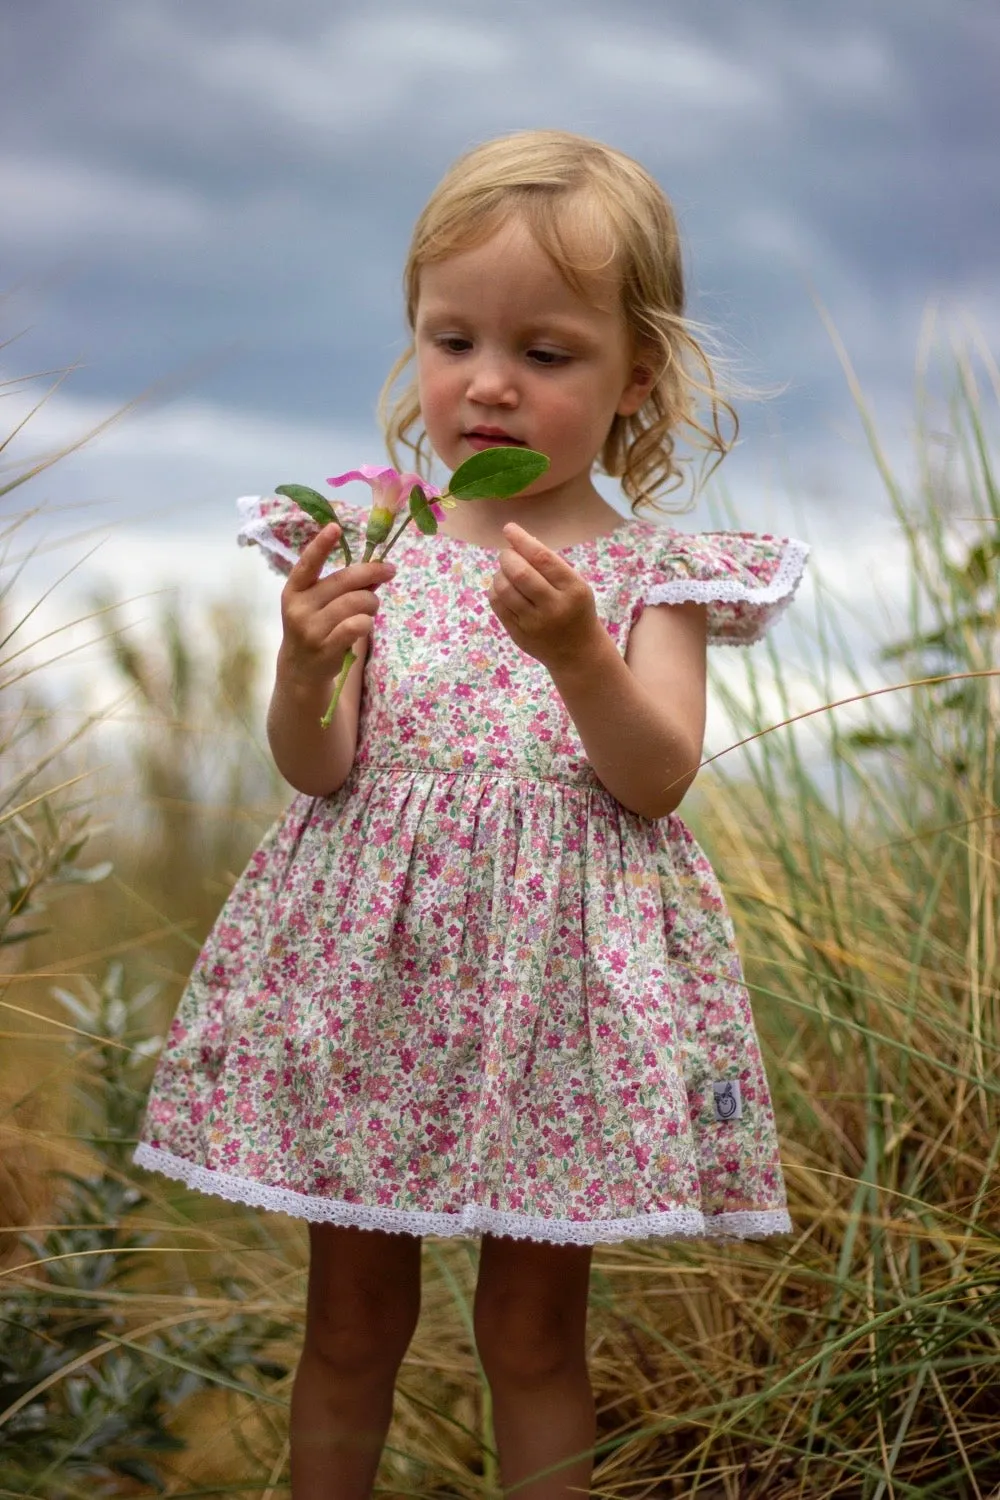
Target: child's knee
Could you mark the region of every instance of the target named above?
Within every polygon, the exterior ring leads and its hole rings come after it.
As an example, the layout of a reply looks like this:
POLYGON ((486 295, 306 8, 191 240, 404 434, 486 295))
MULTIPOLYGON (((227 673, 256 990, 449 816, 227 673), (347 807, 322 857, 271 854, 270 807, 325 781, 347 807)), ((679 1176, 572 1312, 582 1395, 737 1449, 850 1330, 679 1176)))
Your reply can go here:
POLYGON ((331 1374, 345 1378, 363 1378, 368 1374, 377 1376, 397 1369, 412 1339, 418 1319, 418 1310, 409 1303, 390 1298, 337 1300, 327 1307, 311 1307, 307 1317, 304 1345, 307 1354, 320 1360, 331 1374))
POLYGON ((376 1231, 356 1231, 312 1225, 312 1245, 305 1336, 305 1351, 321 1360, 332 1371, 346 1376, 381 1373, 396 1368, 409 1346, 419 1318, 421 1296, 420 1240, 406 1236, 389 1236, 376 1231))
POLYGON ((485 1374, 492 1385, 498 1383, 513 1384, 523 1387, 544 1383, 576 1365, 585 1358, 584 1329, 557 1311, 542 1312, 538 1307, 504 1305, 484 1299, 477 1307, 474 1327, 477 1349, 485 1374))

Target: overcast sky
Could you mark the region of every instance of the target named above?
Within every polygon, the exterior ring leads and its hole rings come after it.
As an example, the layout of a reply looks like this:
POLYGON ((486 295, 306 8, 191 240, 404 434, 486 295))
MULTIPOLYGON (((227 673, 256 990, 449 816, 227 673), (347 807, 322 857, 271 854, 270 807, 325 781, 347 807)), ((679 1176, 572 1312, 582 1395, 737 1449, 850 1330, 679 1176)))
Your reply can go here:
MULTIPOLYGON (((472 144, 513 129, 551 125, 595 136, 639 158, 672 197, 686 238, 691 314, 713 326, 744 380, 777 393, 742 409, 745 441, 723 468, 739 527, 793 532, 813 542, 816 566, 863 605, 873 584, 901 598, 904 581, 889 504, 880 493, 813 290, 830 311, 896 455, 905 455, 918 334, 929 301, 973 318, 995 349, 1000 339, 1000 171, 1000 10, 985 0, 844 0, 835 8, 807 0, 710 0, 510 0, 500 8, 450 0, 329 4, 313 0, 101 0, 7 0, 0 22, 0 273, 4 338, 26 331, 0 354, 5 376, 84 362, 29 426, 28 449, 74 436, 156 382, 174 381, 172 399, 142 411, 78 457, 17 494, 18 501, 76 506, 74 532, 93 525, 106 540, 93 563, 125 590, 182 576, 192 589, 257 588, 263 564, 232 547, 233 499, 293 479, 318 485, 329 472, 382 458, 373 409, 379 385, 404 341, 400 275, 413 220, 449 163, 472 144)), ((678 523, 691 531, 730 523, 701 504, 678 523)), ((47 519, 50 541, 71 531, 47 519)), ((259 596, 276 610, 272 579, 259 596)), ((0 413, 23 410, 12 395, 0 413)))

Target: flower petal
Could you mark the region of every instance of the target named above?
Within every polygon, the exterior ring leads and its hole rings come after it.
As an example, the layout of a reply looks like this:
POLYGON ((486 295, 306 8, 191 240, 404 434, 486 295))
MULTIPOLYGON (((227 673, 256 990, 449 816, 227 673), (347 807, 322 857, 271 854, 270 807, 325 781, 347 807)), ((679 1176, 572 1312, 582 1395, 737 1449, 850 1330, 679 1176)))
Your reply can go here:
MULTIPOLYGON (((408 471, 400 473, 391 467, 363 465, 358 468, 327 479, 328 484, 336 488, 353 480, 368 483, 372 490, 373 508, 369 518, 367 541, 376 542, 382 539, 386 516, 395 517, 400 513, 415 486, 419 486, 428 500, 440 496, 441 491, 418 475, 408 471)), ((441 507, 434 507, 434 514, 438 520, 442 519, 441 507)))
POLYGON ((326 482, 332 486, 339 487, 350 481, 363 481, 374 487, 375 483, 380 481, 384 482, 388 479, 395 480, 399 478, 396 470, 391 467, 363 465, 358 469, 346 472, 337 476, 329 477, 326 482))
POLYGON ((402 472, 399 476, 400 484, 408 496, 413 487, 419 485, 428 498, 440 496, 441 490, 418 475, 410 472, 402 472))

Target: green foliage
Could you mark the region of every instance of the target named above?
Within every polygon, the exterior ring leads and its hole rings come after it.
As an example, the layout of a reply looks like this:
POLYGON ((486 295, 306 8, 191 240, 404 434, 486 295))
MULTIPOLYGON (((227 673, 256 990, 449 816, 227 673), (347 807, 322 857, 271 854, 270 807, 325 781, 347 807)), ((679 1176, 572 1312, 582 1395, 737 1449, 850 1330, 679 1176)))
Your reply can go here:
POLYGON ((57 1201, 56 1224, 44 1235, 25 1233, 19 1237, 32 1258, 12 1279, 15 1289, 0 1302, 0 1480, 20 1494, 64 1500, 81 1493, 115 1495, 126 1476, 162 1491, 166 1483, 157 1456, 184 1448, 167 1424, 174 1409, 194 1393, 221 1381, 271 1379, 286 1373, 266 1352, 279 1331, 269 1320, 237 1310, 245 1294, 236 1279, 224 1279, 221 1288, 236 1310, 223 1316, 175 1315, 133 1342, 128 1338, 144 1295, 134 1282, 160 1241, 159 1233, 137 1232, 129 1224, 150 1202, 126 1174, 141 1118, 151 1060, 161 1041, 148 1033, 146 1013, 156 991, 152 986, 129 996, 121 963, 110 965, 100 989, 84 981, 78 995, 63 989, 52 991, 80 1033, 68 1045, 76 1058, 77 1132, 95 1151, 95 1169, 87 1175, 62 1171, 53 1174, 64 1186, 57 1201))
POLYGON ((107 860, 84 867, 81 861, 84 849, 97 832, 81 777, 65 775, 64 756, 77 735, 60 742, 49 731, 45 703, 37 689, 22 639, 33 611, 29 608, 18 617, 11 607, 12 571, 6 559, 18 533, 16 517, 0 529, 0 862, 0 948, 22 944, 51 930, 40 918, 67 887, 95 884, 111 873, 107 860))
MULTIPOLYGON (((550 460, 545 455, 526 448, 500 445, 473 455, 455 470, 444 493, 460 500, 483 498, 507 498, 523 490, 548 469, 550 460)), ((276 486, 275 493, 291 499, 322 527, 336 520, 341 527, 340 545, 347 565, 352 561, 348 532, 358 541, 357 528, 342 522, 327 499, 311 487, 290 483, 276 486)), ((423 489, 417 484, 410 493, 408 500, 408 515, 379 557, 385 557, 410 518, 424 535, 434 535, 439 524, 423 489)), ((392 527, 376 524, 374 507, 366 533, 366 558, 374 547, 386 539, 392 527)))
MULTIPOLYGON (((863 1500, 934 1496, 974 1500, 1000 1486, 1000 1428, 995 1399, 1000 1352, 1000 1238, 997 1228, 1000 1134, 997 832, 1000 573, 981 562, 994 556, 1000 515, 987 434, 987 405, 967 359, 960 355, 950 373, 949 421, 927 419, 917 434, 919 483, 905 491, 886 463, 866 408, 861 415, 909 552, 912 612, 906 636, 882 649, 880 660, 906 669, 877 687, 855 664, 836 620, 818 607, 807 669, 796 671, 769 640, 746 660, 746 690, 738 694, 714 672, 711 689, 728 710, 745 749, 739 776, 713 762, 711 805, 690 823, 720 876, 744 955, 756 1016, 766 1032, 796 1240, 733 1257, 717 1284, 746 1329, 733 1348, 769 1374, 749 1393, 734 1386, 700 1418, 712 1429, 710 1443, 691 1433, 688 1475, 753 1456, 744 1478, 748 1498, 846 1494, 863 1500), (806 745, 816 704, 823 706, 822 742, 806 745), (933 460, 943 426, 949 426, 948 470, 933 460), (832 773, 833 787, 819 783, 817 769, 832 773)), ((692 1423, 710 1388, 701 1367, 692 1423)))
MULTIPOLYGON (((48 797, 32 805, 33 820, 27 813, 9 810, 0 817, 0 945, 8 946, 47 934, 50 926, 24 926, 22 922, 35 920, 59 887, 95 883, 106 878, 112 867, 108 860, 84 868, 78 863, 83 850, 95 831, 86 812, 58 812, 48 797)), ((0 802, 11 802, 9 792, 0 802)))
POLYGON ((424 490, 419 486, 415 486, 410 494, 408 504, 409 511, 418 529, 425 535, 432 535, 436 533, 438 525, 437 519, 432 510, 424 490))
MULTIPOLYGON (((162 1461, 186 1445, 167 1423, 193 1393, 213 1386, 268 1397, 260 1382, 283 1377, 287 1369, 261 1352, 274 1341, 273 1321, 241 1308, 248 1294, 239 1276, 221 1273, 214 1306, 184 1305, 195 1289, 187 1285, 167 1318, 146 1316, 149 1270, 163 1235, 138 1223, 151 1201, 132 1179, 131 1155, 148 1088, 150 1063, 161 1043, 149 1016, 160 986, 129 989, 123 964, 113 963, 99 988, 84 979, 48 993, 67 1019, 59 1032, 72 1097, 65 1099, 69 1141, 60 1156, 82 1166, 47 1173, 45 1220, 0 1240, 0 1494, 67 1500, 82 1495, 162 1491, 162 1461)), ((22 570, 8 559, 24 517, 13 517, 0 530, 0 940, 10 956, 0 980, 3 1016, 49 1018, 25 1004, 39 971, 31 958, 42 941, 49 959, 100 881, 117 890, 111 859, 84 862, 94 839, 114 846, 119 825, 95 825, 92 818, 93 787, 76 759, 77 747, 101 716, 87 717, 68 735, 58 736, 33 646, 24 640, 36 606, 14 608, 14 589, 22 570), (56 899, 74 895, 60 904, 59 921, 39 920, 56 899), (14 977, 23 983, 9 1000, 14 977)), ((39 1166, 48 1149, 30 1152, 30 1136, 19 1125, 37 1089, 7 1031, 3 1051, 0 1163, 0 1220, 8 1231, 25 1222, 20 1210, 39 1197, 39 1166)), ((122 674, 154 716, 188 711, 202 672, 175 616, 163 619, 164 672, 135 648, 112 608, 106 634, 122 674)), ((241 722, 256 681, 257 659, 229 606, 218 605, 212 618, 218 637, 216 726, 241 722)), ((149 752, 145 763, 148 795, 191 790, 196 774, 188 746, 178 755, 177 735, 149 752)), ((85 439, 16 470, 0 488, 6 494, 81 446, 85 439)), ((229 791, 244 799, 254 772, 244 761, 229 767, 229 791)), ((87 948, 97 933, 84 917, 87 948)))
MULTIPOLYGON (((732 913, 768 1061, 795 1230, 792 1238, 736 1245, 634 1242, 595 1250, 587 1347, 599 1410, 595 1494, 697 1500, 985 1500, 1000 1493, 1000 1426, 996 1398, 1000 1345, 1000 1044, 998 660, 1000 501, 993 457, 996 416, 964 356, 955 359, 946 415, 924 413, 917 430, 918 482, 905 486, 892 474, 863 406, 873 456, 908 546, 912 617, 880 654, 886 683, 855 667, 816 558, 815 650, 803 666, 778 656, 772 639, 741 658, 741 682, 713 671, 712 690, 747 743, 739 770, 723 753, 703 768, 682 814, 717 870, 732 913)), ((301 1339, 305 1246, 302 1224, 154 1184, 143 1190, 128 1159, 156 1043, 154 988, 132 986, 112 967, 100 989, 67 981, 53 997, 77 1037, 73 1044, 74 1128, 91 1164, 61 1175, 58 1207, 21 1235, 22 1261, 0 1280, 0 1496, 151 1493, 164 1479, 180 1494, 286 1494, 285 1406, 291 1362, 301 1339), (199 1450, 187 1424, 210 1399, 239 1403, 199 1450)), ((217 671, 208 644, 179 613, 161 620, 153 646, 137 646, 109 607, 108 649, 143 710, 132 748, 147 845, 133 885, 162 924, 184 929, 185 944, 164 958, 150 939, 135 943, 135 962, 158 958, 169 1000, 243 860, 240 836, 252 847, 265 799, 259 750, 246 733, 228 738, 223 833, 206 843, 198 701, 235 730, 252 720, 250 681, 258 667, 245 627, 231 611, 218 635, 231 654, 217 671), (186 928, 206 868, 213 882, 186 928)), ((447 1240, 426 1247, 421 1321, 403 1367, 378 1493, 479 1498, 497 1477, 489 1442, 489 1395, 473 1344, 474 1246, 447 1240)), ((12 933, 32 922, 23 892, 80 857, 68 822, 60 848, 41 809, 53 754, 36 751, 43 715, 24 719, 16 776, 37 768, 10 808, 29 823, 40 857, 15 819, 6 909, 12 933)), ((113 950, 128 908, 117 873, 131 849, 121 818, 113 831, 114 879, 78 888, 49 934, 9 949, 12 964, 36 948, 48 959, 60 928, 85 909, 80 947, 113 950)), ((799 600, 796 641, 811 635, 799 600)))
POLYGON ((329 500, 310 487, 296 484, 283 484, 275 487, 275 494, 291 499, 321 527, 334 522, 341 524, 329 500))
POLYGON ((345 566, 352 563, 352 553, 348 537, 354 538, 356 546, 361 542, 358 528, 352 523, 345 524, 328 499, 310 487, 294 484, 283 484, 276 487, 275 493, 291 499, 308 515, 322 527, 334 522, 340 526, 340 535, 339 544, 344 557, 345 566))
POLYGON ((549 467, 549 457, 530 449, 512 446, 497 446, 477 453, 461 464, 451 477, 445 492, 460 500, 469 500, 479 498, 507 498, 523 490, 543 474, 549 467))

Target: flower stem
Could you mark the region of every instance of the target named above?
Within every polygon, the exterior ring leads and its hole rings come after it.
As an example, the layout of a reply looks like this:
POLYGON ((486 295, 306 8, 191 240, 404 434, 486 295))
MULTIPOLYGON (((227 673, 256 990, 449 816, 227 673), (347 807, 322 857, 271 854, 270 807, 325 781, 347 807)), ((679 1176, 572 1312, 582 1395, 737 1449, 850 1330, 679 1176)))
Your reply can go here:
POLYGON ((350 548, 342 522, 331 505, 330 510, 334 521, 338 526, 340 531, 339 544, 341 550, 344 558, 345 565, 350 565, 353 559, 350 548))
POLYGON ((338 676, 330 703, 320 721, 321 727, 328 728, 331 722, 343 688, 351 667, 357 658, 350 646, 344 656, 342 667, 338 676))
MULTIPOLYGON (((358 658, 349 647, 343 661, 342 667, 337 679, 331 701, 320 722, 323 728, 328 728, 331 722, 345 682, 351 667, 358 658)), ((388 538, 375 560, 383 561, 409 522, 414 518, 408 513, 395 533, 388 538)), ((376 544, 366 543, 362 561, 367 562, 371 560, 376 544)), ((341 546, 346 549, 346 540, 341 527, 341 546)), ((436 499, 441 500, 449 496, 446 491, 436 499)))
POLYGON ((400 535, 412 518, 411 514, 407 514, 402 523, 394 534, 387 541, 380 555, 378 560, 383 560, 391 549, 400 535))
MULTIPOLYGON (((383 560, 387 555, 391 548, 402 533, 405 528, 413 519, 412 513, 407 513, 398 529, 387 541, 382 551, 379 555, 379 560, 383 560)), ((434 503, 439 503, 447 498, 451 497, 446 489, 440 496, 435 497, 434 503)))

